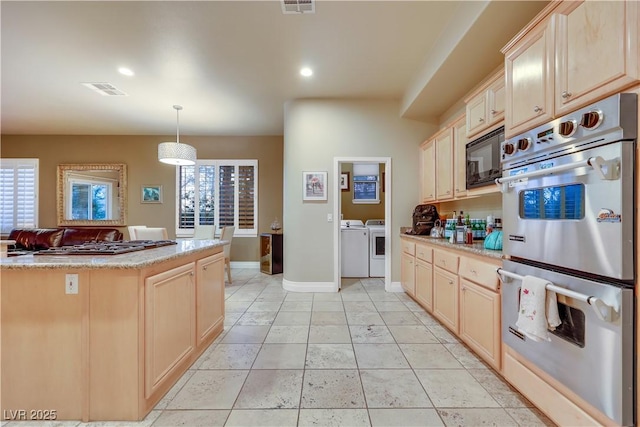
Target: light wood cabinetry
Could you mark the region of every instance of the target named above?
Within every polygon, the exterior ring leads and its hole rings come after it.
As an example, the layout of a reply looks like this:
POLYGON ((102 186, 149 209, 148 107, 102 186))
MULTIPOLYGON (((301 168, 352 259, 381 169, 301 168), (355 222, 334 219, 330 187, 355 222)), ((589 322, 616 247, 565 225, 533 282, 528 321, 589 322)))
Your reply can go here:
POLYGON ((435 139, 436 149, 436 200, 447 200, 454 198, 453 184, 453 179, 454 175, 453 170, 453 128, 449 127, 436 135, 435 139))
POLYGON ((514 46, 505 52, 505 109, 505 137, 510 137, 550 120, 553 116, 553 98, 554 88, 553 84, 554 62, 553 50, 554 40, 554 29, 551 21, 543 21, 534 28, 514 46))
POLYGON ((433 315, 452 331, 457 334, 459 333, 459 325, 458 312, 459 308, 458 285, 458 276, 440 268, 436 267, 433 272, 433 315))
POLYGON ((197 305, 196 310, 197 314, 196 325, 196 343, 198 346, 210 339, 224 319, 224 298, 220 298, 220 295, 224 295, 224 257, 215 255, 197 261, 196 266, 196 299, 197 305))
POLYGON ((432 249, 426 245, 416 244, 415 269, 415 298, 430 314, 433 310, 433 277, 432 254, 432 249))
POLYGON ((637 1, 619 1, 613 2, 584 1, 580 2, 566 2, 558 8, 556 17, 555 72, 555 115, 560 116, 591 103, 600 98, 618 91, 639 81, 638 36, 639 9, 637 1))
POLYGON ((500 294, 493 292, 466 279, 460 279, 460 337, 475 351, 479 354, 496 369, 500 370, 501 346, 500 325, 501 317, 500 294))
POLYGON ((435 138, 422 144, 420 153, 421 155, 421 194, 423 202, 428 202, 435 201, 436 197, 436 147, 435 138))
POLYGON ((467 124, 464 116, 455 121, 452 126, 453 130, 454 152, 454 164, 453 168, 454 172, 454 198, 459 198, 467 196, 466 181, 466 145, 468 141, 466 134, 467 124))
POLYGON ((406 240, 402 240, 401 276, 401 285, 407 294, 413 297, 415 296, 415 243, 406 240))
POLYGON ((632 86, 640 82, 640 64, 637 40, 640 20, 640 8, 636 1, 605 2, 589 1, 552 2, 501 51, 505 54, 505 85, 506 108, 505 133, 508 138, 632 86))
POLYGON ((503 121, 505 113, 505 77, 504 70, 500 70, 488 78, 487 81, 474 91, 465 99, 466 107, 466 123, 467 137, 470 138, 479 134, 503 121))

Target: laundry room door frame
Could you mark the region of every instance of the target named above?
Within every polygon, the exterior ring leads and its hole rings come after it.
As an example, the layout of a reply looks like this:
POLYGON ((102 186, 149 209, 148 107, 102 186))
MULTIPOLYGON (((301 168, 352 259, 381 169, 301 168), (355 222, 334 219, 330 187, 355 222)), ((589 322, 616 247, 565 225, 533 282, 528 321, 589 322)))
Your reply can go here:
POLYGON ((342 163, 356 163, 360 162, 369 163, 381 163, 385 165, 385 190, 384 194, 385 208, 385 274, 384 278, 385 290, 391 291, 391 267, 392 263, 391 246, 391 226, 392 222, 391 209, 391 191, 392 187, 391 182, 391 157, 334 157, 333 195, 334 199, 333 208, 334 236, 334 276, 335 292, 339 291, 341 287, 341 240, 340 225, 341 201, 340 176, 342 163))

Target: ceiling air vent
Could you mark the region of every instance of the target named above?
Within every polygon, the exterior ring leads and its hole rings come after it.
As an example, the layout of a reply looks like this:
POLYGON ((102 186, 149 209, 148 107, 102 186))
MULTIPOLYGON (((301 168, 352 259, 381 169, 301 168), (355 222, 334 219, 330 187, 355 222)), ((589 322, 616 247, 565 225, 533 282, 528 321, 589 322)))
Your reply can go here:
POLYGON ((311 13, 315 13, 315 0, 281 0, 281 3, 283 14, 294 14, 311 13))
POLYGON ((129 96, 126 93, 118 89, 114 86, 108 83, 102 82, 92 82, 88 83, 81 83, 85 86, 94 91, 95 91, 104 96, 129 96))

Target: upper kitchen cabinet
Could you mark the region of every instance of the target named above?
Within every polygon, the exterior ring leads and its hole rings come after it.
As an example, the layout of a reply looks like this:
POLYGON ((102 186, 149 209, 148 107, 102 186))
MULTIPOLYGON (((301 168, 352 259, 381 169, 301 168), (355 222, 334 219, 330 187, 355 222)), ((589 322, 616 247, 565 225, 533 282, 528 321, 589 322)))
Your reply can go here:
POLYGON ((422 178, 421 183, 421 198, 423 202, 430 202, 436 200, 436 148, 435 139, 431 139, 423 143, 421 147, 421 174, 422 178))
POLYGON ((466 195, 466 159, 460 158, 465 154, 466 140, 465 118, 461 117, 433 136, 421 145, 421 199, 423 203, 451 200, 455 197, 462 197, 466 195), (454 193, 454 185, 458 191, 454 193))
POLYGON ((618 1, 612 2, 584 1, 582 2, 564 2, 556 11, 555 90, 555 116, 561 116, 634 84, 639 81, 638 36, 638 24, 640 17, 638 3, 634 1, 618 1))
POLYGON ((637 45, 640 8, 636 1, 603 2, 601 1, 572 1, 552 2, 501 51, 505 54, 505 136, 509 138, 546 122, 637 84, 640 80, 639 54, 637 45))
POLYGON ((472 137, 493 126, 499 123, 504 119, 505 105, 505 87, 504 70, 502 69, 492 76, 476 90, 471 93, 469 97, 465 99, 466 107, 466 137, 472 137))
POLYGON ((505 54, 505 137, 511 137, 550 120, 553 115, 553 80, 554 58, 553 54, 554 36, 554 29, 551 20, 546 20, 539 23, 513 44, 502 50, 505 54))
POLYGON ((452 126, 453 130, 454 152, 454 197, 458 198, 467 196, 466 181, 466 145, 468 141, 466 134, 466 120, 464 116, 455 121, 452 126))
POLYGON ((453 127, 448 127, 435 136, 436 151, 436 196, 437 200, 445 200, 454 198, 453 187, 453 179, 454 175, 453 170, 453 127))

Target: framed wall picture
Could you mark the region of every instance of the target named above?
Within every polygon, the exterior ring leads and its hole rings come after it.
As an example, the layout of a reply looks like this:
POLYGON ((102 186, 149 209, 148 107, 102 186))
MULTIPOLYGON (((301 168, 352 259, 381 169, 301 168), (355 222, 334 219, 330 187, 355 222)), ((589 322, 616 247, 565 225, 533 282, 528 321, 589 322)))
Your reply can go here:
POLYGON ((163 201, 162 189, 162 185, 142 185, 141 190, 141 203, 162 203, 163 201))
POLYGON ((350 189, 350 173, 348 172, 342 172, 340 175, 340 189, 343 191, 349 191, 350 189))
POLYGON ((327 172, 313 172, 303 171, 303 201, 327 201, 327 172))

